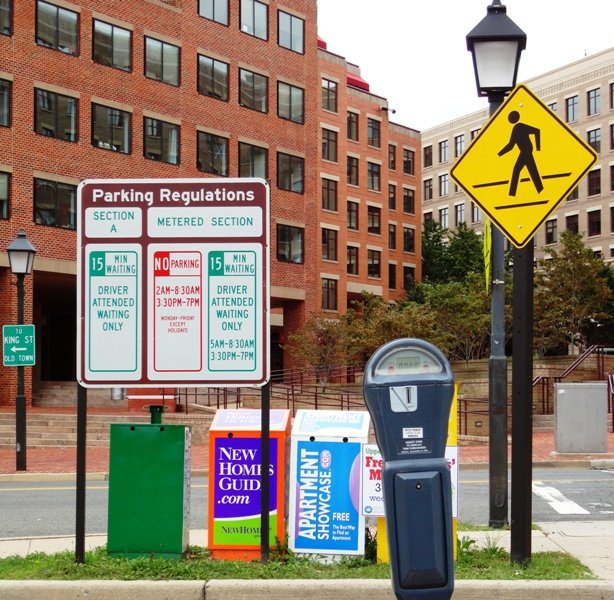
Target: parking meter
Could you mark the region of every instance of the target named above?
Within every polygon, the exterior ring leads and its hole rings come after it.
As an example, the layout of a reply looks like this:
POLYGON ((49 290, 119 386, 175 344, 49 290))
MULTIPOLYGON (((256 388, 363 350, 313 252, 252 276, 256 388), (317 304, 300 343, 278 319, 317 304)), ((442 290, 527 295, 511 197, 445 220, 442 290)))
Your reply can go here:
POLYGON ((449 600, 454 590, 451 485, 449 468, 445 456, 449 416, 454 390, 453 376, 449 362, 438 348, 423 340, 406 338, 392 341, 379 348, 369 360, 365 368, 363 382, 364 398, 374 424, 376 439, 384 460, 382 475, 393 588, 398 600, 430 599, 435 600, 449 600))

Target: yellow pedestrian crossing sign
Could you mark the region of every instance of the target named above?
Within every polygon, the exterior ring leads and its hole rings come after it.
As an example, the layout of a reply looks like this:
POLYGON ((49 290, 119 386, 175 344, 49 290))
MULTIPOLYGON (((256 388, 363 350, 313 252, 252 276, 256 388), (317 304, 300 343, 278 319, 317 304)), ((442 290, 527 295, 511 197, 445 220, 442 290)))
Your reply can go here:
POLYGON ((563 199, 567 197, 596 161, 598 156, 591 147, 581 139, 526 87, 521 85, 516 87, 453 167, 450 174, 456 182, 482 209, 517 248, 522 248, 532 239, 536 231, 563 199))

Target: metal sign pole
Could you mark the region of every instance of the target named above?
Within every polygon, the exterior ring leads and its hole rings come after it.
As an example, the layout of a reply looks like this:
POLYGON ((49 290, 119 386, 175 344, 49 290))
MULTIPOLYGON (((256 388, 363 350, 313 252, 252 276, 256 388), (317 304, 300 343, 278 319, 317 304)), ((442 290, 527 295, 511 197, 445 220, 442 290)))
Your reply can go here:
POLYGON ((77 394, 77 451, 76 474, 76 526, 75 559, 76 563, 84 563, 85 547, 85 512, 86 490, 86 435, 87 413, 87 389, 78 383, 77 394))
POLYGON ((270 457, 270 384, 268 381, 261 389, 261 563, 268 563, 270 546, 269 537, 270 486, 270 474, 269 469, 270 457))

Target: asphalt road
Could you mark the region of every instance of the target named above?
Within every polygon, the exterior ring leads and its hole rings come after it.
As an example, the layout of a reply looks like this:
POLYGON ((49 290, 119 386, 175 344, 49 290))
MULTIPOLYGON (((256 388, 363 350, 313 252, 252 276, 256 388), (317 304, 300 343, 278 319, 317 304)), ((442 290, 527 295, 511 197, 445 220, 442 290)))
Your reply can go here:
MULTIPOLYGON (((599 471, 584 469, 536 469, 533 473, 533 509, 532 522, 614 520, 614 471, 599 471)), ((29 482, 17 483, 1 482, 0 487, 0 538, 64 535, 75 535, 75 486, 71 483, 45 482, 29 482)), ((459 518, 463 523, 487 524, 489 516, 488 495, 488 471, 471 471, 463 468, 460 473, 459 492, 459 518)), ((107 533, 107 508, 108 482, 88 482, 86 496, 86 534, 107 533)), ((206 529, 208 486, 207 478, 193 478, 191 488, 190 529, 206 529)))

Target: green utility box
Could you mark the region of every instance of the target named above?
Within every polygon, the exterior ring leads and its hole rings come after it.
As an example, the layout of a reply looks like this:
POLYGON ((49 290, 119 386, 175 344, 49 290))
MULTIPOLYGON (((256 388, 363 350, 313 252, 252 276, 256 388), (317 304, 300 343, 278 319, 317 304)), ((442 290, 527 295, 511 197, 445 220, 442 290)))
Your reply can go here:
POLYGON ((152 424, 111 424, 108 514, 108 534, 107 549, 109 553, 126 557, 155 556, 180 559, 187 552, 189 533, 190 485, 190 455, 191 431, 188 426, 152 424))

